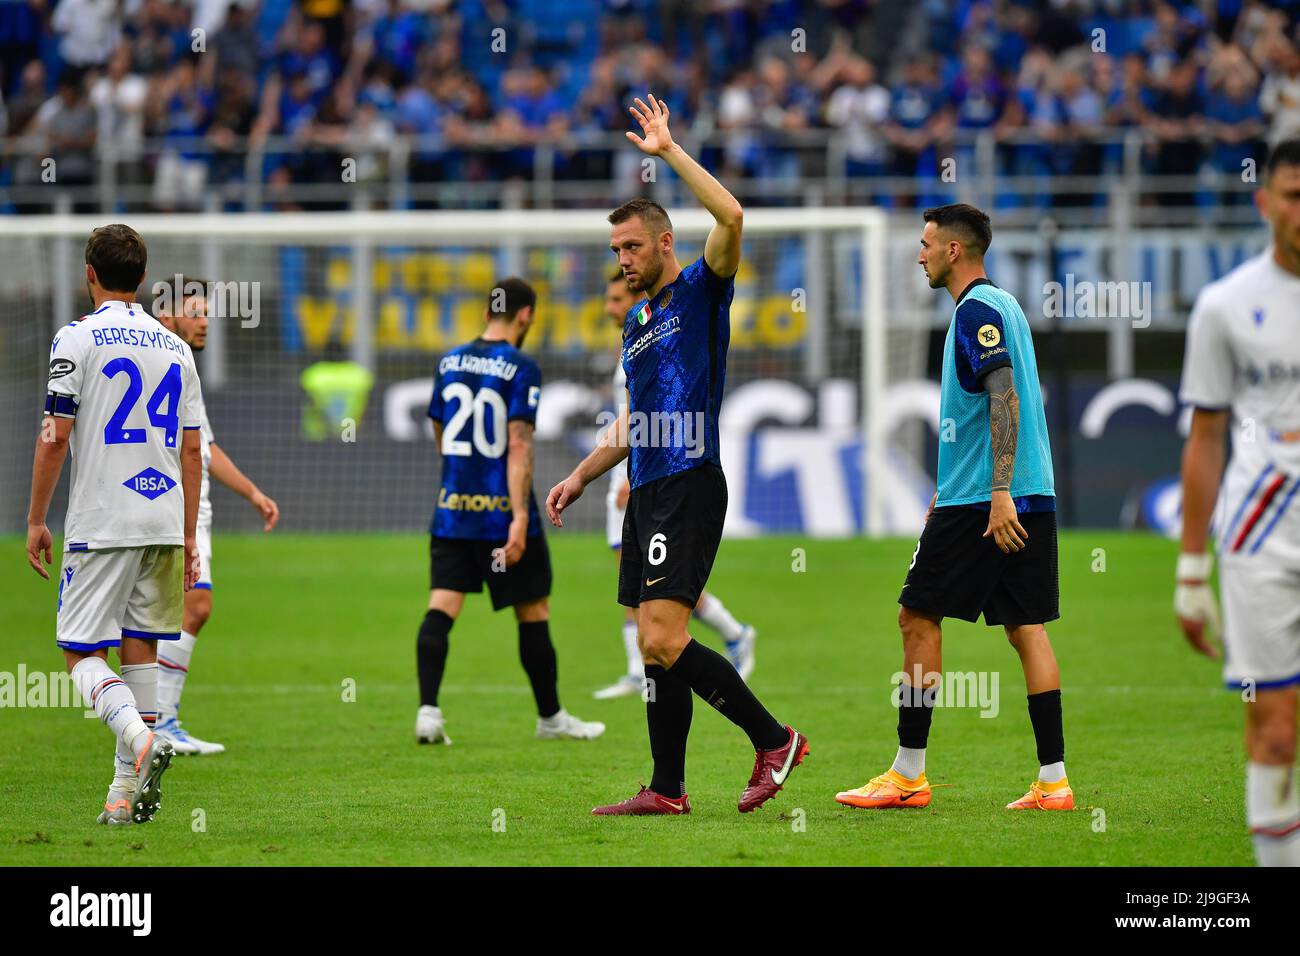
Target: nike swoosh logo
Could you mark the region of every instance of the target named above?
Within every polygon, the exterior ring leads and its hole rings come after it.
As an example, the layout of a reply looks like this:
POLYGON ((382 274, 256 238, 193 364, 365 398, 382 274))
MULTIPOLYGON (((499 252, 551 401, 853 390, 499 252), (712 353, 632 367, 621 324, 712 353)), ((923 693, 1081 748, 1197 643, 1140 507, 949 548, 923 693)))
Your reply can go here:
POLYGON ((684 803, 673 803, 670 801, 661 798, 663 804, 671 808, 675 811, 679 812, 683 811, 684 803))
POLYGON ((900 792, 899 798, 898 798, 900 802, 905 802, 915 795, 921 791, 913 791, 905 793, 900 792))
POLYGON ((666 579, 666 575, 661 577, 653 580, 647 579, 646 584, 647 587, 652 586, 666 579))
POLYGON ((780 771, 771 770, 771 779, 778 787, 782 786, 787 778, 802 743, 802 738, 796 733, 793 741, 790 746, 785 763, 780 771))

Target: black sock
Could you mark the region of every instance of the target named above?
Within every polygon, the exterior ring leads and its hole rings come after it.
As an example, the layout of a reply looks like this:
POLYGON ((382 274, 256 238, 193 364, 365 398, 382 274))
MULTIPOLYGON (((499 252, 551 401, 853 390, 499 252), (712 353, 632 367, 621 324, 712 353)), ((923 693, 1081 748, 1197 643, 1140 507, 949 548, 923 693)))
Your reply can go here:
POLYGON ((1061 695, 1060 688, 1027 696, 1029 714, 1035 737, 1039 762, 1043 766, 1064 761, 1064 749, 1061 695))
POLYGON ((713 650, 692 639, 685 647, 671 669, 671 673, 686 683, 693 691, 727 718, 746 732, 756 750, 768 750, 780 748, 788 742, 789 735, 785 727, 776 721, 757 699, 728 660, 713 650))
POLYGON ((926 749, 932 719, 934 694, 902 682, 898 690, 899 712, 897 728, 900 747, 911 749, 926 749))
POLYGON ((557 658, 550 638, 548 621, 520 622, 518 626, 520 660, 530 681, 539 715, 544 718, 554 716, 560 709, 557 685, 557 658))
POLYGON ((422 706, 437 706, 440 685, 443 677, 449 644, 448 635, 455 620, 440 610, 428 610, 419 630, 417 641, 417 669, 422 706))
POLYGON ((647 723, 653 762, 653 772, 650 789, 663 796, 676 799, 685 794, 685 763, 686 745, 692 718, 693 706, 690 686, 659 665, 645 664, 647 723))

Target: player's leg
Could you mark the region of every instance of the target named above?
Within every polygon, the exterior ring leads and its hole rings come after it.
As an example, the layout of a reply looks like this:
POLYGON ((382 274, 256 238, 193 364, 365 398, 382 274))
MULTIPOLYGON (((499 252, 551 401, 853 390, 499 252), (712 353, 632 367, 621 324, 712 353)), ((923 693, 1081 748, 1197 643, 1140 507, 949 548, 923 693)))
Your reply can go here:
POLYGON ((182 729, 179 718, 180 703, 198 636, 211 615, 212 605, 212 547, 211 528, 201 524, 196 531, 200 566, 198 581, 192 589, 185 593, 181 634, 177 640, 166 642, 159 652, 159 708, 158 733, 171 741, 178 754, 192 754, 201 755, 221 753, 225 749, 223 745, 199 740, 182 729))
POLYGON ((1300 684, 1300 575, 1284 567, 1271 554, 1225 554, 1221 556, 1220 583, 1223 611, 1224 677, 1229 688, 1239 689, 1246 703, 1246 816, 1259 865, 1300 865, 1300 798, 1297 794, 1296 768, 1297 688, 1300 684))
POLYGON ((57 623, 57 641, 73 681, 88 705, 113 734, 115 742, 114 776, 99 821, 103 823, 132 823, 137 814, 132 802, 136 785, 135 764, 155 737, 137 708, 131 685, 107 664, 108 649, 121 645, 124 610, 139 568, 141 549, 115 549, 106 551, 65 552, 60 571, 57 623))
POLYGON ((898 711, 897 728, 898 748, 891 767, 861 787, 836 793, 836 801, 844 805, 870 809, 927 807, 931 798, 930 785, 925 775, 925 758, 942 661, 942 615, 900 605, 898 620, 903 649, 903 665, 894 699, 898 711))
POLYGON ((1300 797, 1297 792, 1296 764, 1297 742, 1297 685, 1256 690, 1255 700, 1246 703, 1246 745, 1248 760, 1246 771, 1247 817, 1258 863, 1262 866, 1300 866, 1300 797))
POLYGON ((595 739, 604 733, 604 723, 583 721, 563 709, 560 704, 557 685, 558 675, 557 656, 549 633, 549 598, 544 596, 513 605, 518 627, 518 639, 520 660, 530 682, 538 712, 536 735, 538 739, 595 739))
POLYGON ((212 609, 212 592, 210 578, 210 552, 205 553, 204 542, 199 540, 201 568, 199 584, 185 594, 181 636, 175 641, 169 641, 160 646, 158 657, 158 673, 159 715, 157 732, 169 740, 178 754, 199 755, 215 755, 225 751, 224 745, 195 737, 182 726, 179 716, 181 699, 188 676, 198 636, 210 617, 212 609))
MULTIPOLYGON (((615 682, 592 693, 595 699, 609 699, 640 694, 645 675, 643 662, 638 642, 636 616, 633 608, 623 608, 622 638, 627 662, 625 673, 615 682)), ((611 549, 616 561, 621 563, 621 530, 623 510, 617 508, 619 540, 610 540, 611 549)), ((606 530, 613 535, 613 524, 606 530)))
MULTIPOLYGON (((742 813, 753 810, 775 795, 809 750, 804 736, 773 719, 726 658, 690 637, 686 626, 703 590, 720 543, 727 499, 725 476, 717 466, 702 466, 643 485, 630 497, 624 539, 624 563, 620 573, 620 603, 638 608, 639 636, 646 666, 647 692, 654 686, 656 702, 646 710, 653 754, 684 755, 690 719, 673 679, 684 684, 746 733, 756 750, 755 768, 738 804, 742 813), (635 549, 637 557, 629 561, 629 552, 635 549)), ((665 788, 674 785, 656 766, 656 777, 665 788)))
POLYGON ((451 744, 450 738, 446 735, 445 722, 438 700, 448 655, 450 630, 463 607, 465 593, 444 588, 431 589, 427 610, 417 635, 417 672, 421 705, 417 711, 416 732, 417 742, 423 744, 451 744))
POLYGON ((927 519, 900 592, 898 623, 903 646, 903 670, 896 692, 898 748, 892 767, 863 786, 835 794, 838 803, 869 809, 925 807, 931 802, 931 787, 925 775, 925 762, 934 704, 942 666, 942 620, 947 617, 976 621, 1000 574, 1000 553, 991 540, 980 537, 987 526, 987 513, 976 509, 956 507, 935 509, 927 519))
POLYGON ((1073 809, 1074 800, 1065 769, 1061 690, 1059 669, 1045 626, 1037 624, 1004 627, 1008 640, 1018 654, 1025 677, 1028 709, 1035 740, 1039 769, 1037 778, 1023 798, 1007 805, 1009 809, 1073 809))
POLYGON ((693 612, 694 617, 721 635, 724 641, 729 659, 746 682, 753 673, 755 662, 755 649, 757 630, 750 625, 740 623, 717 596, 706 591, 701 594, 693 612))

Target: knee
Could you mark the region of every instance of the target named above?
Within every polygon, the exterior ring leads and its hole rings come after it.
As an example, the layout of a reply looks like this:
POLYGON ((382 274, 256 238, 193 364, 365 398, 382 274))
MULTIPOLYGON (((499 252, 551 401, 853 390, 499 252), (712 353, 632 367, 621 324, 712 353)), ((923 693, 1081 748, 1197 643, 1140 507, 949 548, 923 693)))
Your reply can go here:
POLYGON ((1252 710, 1247 726, 1247 742, 1250 759, 1256 762, 1281 765, 1289 765, 1295 763, 1297 746, 1294 716, 1281 710, 1259 711, 1252 710))
POLYGON ((1047 640, 1045 625, 1037 624, 1035 625, 1023 625, 1015 627, 1006 627, 1005 631, 1009 642, 1018 653, 1023 653, 1027 647, 1047 640))
POLYGON ((899 607, 898 624, 903 639, 905 643, 921 640, 932 636, 937 623, 932 617, 920 613, 906 607, 899 607))
POLYGON ((515 615, 518 623, 534 623, 547 621, 549 617, 549 603, 547 598, 541 598, 534 601, 521 604, 515 606, 515 615))
POLYGON ((186 630, 192 634, 197 634, 202 627, 206 624, 211 614, 212 608, 211 592, 206 589, 197 589, 189 592, 190 598, 185 605, 186 630))
POLYGON ((684 629, 676 629, 667 617, 648 613, 643 609, 638 618, 638 644, 645 660, 663 664, 674 661, 687 641, 687 636, 684 629))

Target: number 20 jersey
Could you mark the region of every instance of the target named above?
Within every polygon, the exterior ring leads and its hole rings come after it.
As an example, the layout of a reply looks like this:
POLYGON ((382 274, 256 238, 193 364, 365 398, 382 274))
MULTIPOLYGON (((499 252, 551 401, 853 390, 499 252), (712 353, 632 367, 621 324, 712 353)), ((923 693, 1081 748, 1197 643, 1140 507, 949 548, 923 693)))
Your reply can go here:
MULTIPOLYGON (((431 526, 433 536, 499 541, 507 538, 512 515, 507 475, 509 421, 520 420, 534 425, 540 397, 541 376, 537 363, 507 342, 479 338, 448 353, 440 360, 427 414, 442 425, 442 478, 431 526)), ((530 487, 528 537, 542 534, 536 502, 530 487)))
POLYGON ((137 304, 114 300, 58 331, 51 346, 46 414, 75 419, 69 443, 72 460, 71 487, 65 525, 65 548, 69 551, 184 544, 184 507, 180 457, 183 431, 201 427, 201 391, 190 347, 137 304))

